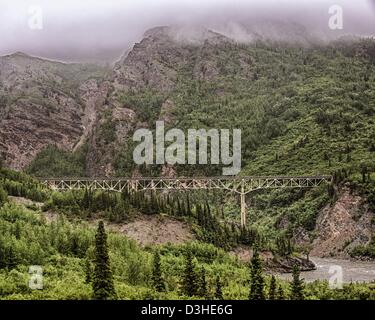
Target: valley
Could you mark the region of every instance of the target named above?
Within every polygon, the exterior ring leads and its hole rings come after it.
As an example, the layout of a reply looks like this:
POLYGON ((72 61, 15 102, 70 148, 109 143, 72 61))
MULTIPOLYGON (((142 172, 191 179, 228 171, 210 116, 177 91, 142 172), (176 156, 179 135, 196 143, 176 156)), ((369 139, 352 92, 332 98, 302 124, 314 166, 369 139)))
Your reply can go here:
POLYGON ((304 44, 259 39, 248 43, 240 42, 218 32, 202 29, 191 42, 191 37, 172 27, 157 27, 146 31, 144 37, 111 66, 57 62, 20 53, 0 57, 0 295, 0 299, 92 299, 98 234, 108 240, 108 258, 118 299, 249 299, 249 278, 254 276, 248 263, 263 265, 257 272, 264 273, 264 291, 269 299, 275 280, 281 299, 294 299, 290 274, 296 265, 304 280, 305 299, 374 299, 375 233, 375 41, 371 38, 336 39, 327 43, 315 42, 304 44), (137 129, 147 129, 154 141, 156 121, 163 121, 166 131, 178 128, 183 134, 192 129, 242 129, 241 170, 235 178, 282 176, 308 176, 329 177, 324 183, 308 188, 253 188, 246 198, 223 189, 201 187, 188 190, 172 187, 155 192, 151 189, 77 188, 71 186, 64 189, 42 184, 43 178, 68 179, 85 178, 89 180, 122 178, 137 181, 145 177, 178 181, 195 177, 221 177, 225 165, 210 161, 206 164, 162 163, 136 164, 132 157, 136 146, 133 136, 137 129), (26 286, 29 265, 43 265, 46 283, 45 290, 34 291, 26 286), (342 290, 329 287, 329 265, 342 264, 345 284, 342 290), (195 286, 188 286, 186 278, 195 278, 195 286))

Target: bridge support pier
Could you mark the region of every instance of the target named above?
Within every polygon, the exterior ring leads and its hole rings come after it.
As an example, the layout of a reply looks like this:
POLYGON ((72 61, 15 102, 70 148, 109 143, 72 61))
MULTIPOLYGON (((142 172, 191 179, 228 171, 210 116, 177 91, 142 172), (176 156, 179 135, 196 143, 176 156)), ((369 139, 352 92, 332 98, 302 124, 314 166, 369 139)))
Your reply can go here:
POLYGON ((244 228, 246 226, 247 222, 246 204, 246 197, 245 193, 241 193, 240 195, 241 203, 241 227, 244 228))
POLYGON ((240 201, 241 205, 241 226, 242 228, 246 227, 247 222, 246 215, 247 217, 246 208, 246 201, 245 184, 245 180, 242 180, 241 183, 240 201))

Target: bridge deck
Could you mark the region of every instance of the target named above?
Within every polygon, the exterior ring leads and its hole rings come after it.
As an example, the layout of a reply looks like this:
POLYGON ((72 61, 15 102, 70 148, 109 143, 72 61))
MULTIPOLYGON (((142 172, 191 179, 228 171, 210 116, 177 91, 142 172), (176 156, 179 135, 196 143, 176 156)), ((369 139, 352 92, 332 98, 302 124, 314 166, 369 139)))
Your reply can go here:
POLYGON ((189 178, 185 177, 175 178, 144 177, 140 178, 50 178, 40 179, 43 184, 53 189, 60 190, 89 188, 116 191, 121 192, 125 190, 143 191, 146 190, 169 190, 173 189, 177 190, 208 189, 222 189, 242 194, 246 194, 257 189, 282 188, 286 188, 290 187, 294 188, 315 187, 324 182, 330 182, 333 177, 321 175, 319 176, 258 176, 236 177, 197 177, 189 178))
POLYGON ((92 189, 107 190, 119 192, 128 191, 167 190, 215 190, 213 189, 225 190, 239 194, 241 199, 241 225, 246 227, 246 194, 256 190, 265 189, 296 188, 308 188, 317 187, 324 183, 328 183, 332 181, 332 176, 320 175, 315 176, 272 176, 224 177, 196 177, 190 178, 186 177, 174 178, 147 177, 137 178, 47 178, 39 179, 43 184, 55 190, 92 189))
POLYGON ((39 177, 38 180, 43 181, 56 181, 60 180, 69 181, 129 181, 152 180, 174 181, 177 180, 236 180, 234 181, 242 180, 265 179, 330 179, 333 177, 329 175, 318 175, 314 176, 234 176, 219 176, 207 177, 203 176, 191 177, 177 177, 173 178, 161 177, 69 177, 45 178, 39 177))

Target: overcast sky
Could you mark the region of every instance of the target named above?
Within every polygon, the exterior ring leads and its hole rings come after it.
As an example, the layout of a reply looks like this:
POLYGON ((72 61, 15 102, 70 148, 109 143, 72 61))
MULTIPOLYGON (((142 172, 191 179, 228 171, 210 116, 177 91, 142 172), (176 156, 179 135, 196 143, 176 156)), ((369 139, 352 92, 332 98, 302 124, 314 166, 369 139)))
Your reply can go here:
POLYGON ((0 55, 21 51, 34 55, 70 61, 113 61, 135 42, 140 40, 145 30, 158 25, 199 25, 218 30, 225 30, 226 26, 237 24, 251 24, 255 19, 276 20, 301 23, 313 32, 319 32, 327 34, 337 32, 328 29, 328 9, 332 4, 342 5, 344 16, 344 32, 375 36, 375 0, 278 0, 79 0, 0 0, 0 55), (43 29, 31 29, 29 25, 32 15, 29 11, 32 6, 39 6, 43 12, 43 29))

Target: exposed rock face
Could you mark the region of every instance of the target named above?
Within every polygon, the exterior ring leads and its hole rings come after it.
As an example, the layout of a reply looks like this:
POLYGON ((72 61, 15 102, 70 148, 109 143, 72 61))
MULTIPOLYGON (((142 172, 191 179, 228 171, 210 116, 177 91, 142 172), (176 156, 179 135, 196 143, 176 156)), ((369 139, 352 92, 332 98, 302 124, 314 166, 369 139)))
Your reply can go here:
MULTIPOLYGON (((138 91, 150 88, 161 93, 169 93, 175 88, 179 72, 183 69, 188 70, 194 78, 207 81, 223 76, 223 63, 220 51, 223 45, 234 45, 233 41, 223 35, 201 28, 187 29, 164 27, 157 27, 146 32, 142 41, 134 45, 115 66, 110 77, 106 81, 103 70, 83 65, 61 63, 28 56, 21 53, 0 57, 0 107, 2 115, 0 122, 0 153, 9 167, 16 169, 25 169, 39 152, 49 144, 53 144, 64 150, 76 151, 88 141, 87 173, 92 175, 113 174, 112 167, 114 149, 132 134, 135 129, 143 126, 133 106, 121 105, 119 97, 128 91, 138 91), (115 125, 115 141, 100 141, 101 127, 109 122, 115 125)), ((174 113, 174 101, 167 98, 161 108, 159 118, 165 121, 167 125, 173 125, 176 120, 174 113)), ((239 48, 238 55, 230 58, 239 60, 244 77, 251 76, 252 62, 248 56, 242 56, 239 48)))
POLYGON ((162 28, 158 28, 151 32, 145 34, 145 38, 139 43, 135 44, 133 48, 120 62, 116 64, 114 71, 114 84, 116 89, 121 90, 138 90, 150 87, 159 91, 170 91, 174 86, 177 75, 176 67, 181 64, 181 57, 188 56, 188 50, 181 47, 174 42, 162 28))
MULTIPOLYGON (((80 65, 68 64, 31 57, 21 53, 17 53, 9 56, 0 57, 0 107, 2 116, 0 120, 0 151, 8 166, 18 170, 24 169, 43 148, 50 144, 57 145, 60 149, 70 150, 82 144, 84 139, 91 127, 92 119, 95 115, 92 107, 97 96, 93 92, 92 87, 97 90, 93 81, 86 82, 91 70, 80 65)), ((97 71, 95 67, 93 71, 97 71)))
POLYGON ((184 69, 187 65, 195 64, 194 73, 196 77, 208 79, 218 75, 217 63, 215 53, 215 47, 227 43, 233 43, 230 39, 217 33, 204 29, 189 29, 191 30, 167 27, 157 27, 146 32, 142 41, 134 45, 133 49, 125 54, 123 58, 116 64, 114 71, 114 85, 117 90, 140 90, 146 88, 150 88, 162 92, 168 92, 174 89, 179 69, 184 69))
POLYGON ((113 111, 113 119, 116 123, 116 140, 120 143, 124 141, 129 135, 130 133, 133 129, 136 122, 136 114, 133 110, 126 108, 115 108, 113 111))
POLYGON ((369 209, 363 198, 357 195, 352 195, 348 189, 344 189, 340 194, 338 199, 333 206, 326 206, 319 215, 316 224, 317 226, 315 231, 317 237, 313 244, 313 249, 310 254, 311 256, 324 257, 335 256, 344 258, 348 256, 348 252, 355 246, 368 243, 371 239, 373 233, 371 220, 374 215, 369 209))
MULTIPOLYGON (((167 126, 175 124, 177 118, 175 113, 175 102, 168 96, 176 87, 180 73, 185 72, 195 79, 207 81, 216 80, 223 76, 223 67, 226 63, 222 61, 221 51, 225 45, 235 45, 233 41, 222 35, 202 28, 184 29, 173 27, 157 27, 146 32, 142 41, 134 45, 115 65, 111 78, 111 89, 108 94, 108 105, 106 109, 107 116, 97 121, 89 142, 88 169, 88 175, 107 175, 113 173, 114 154, 118 154, 118 150, 123 142, 130 138, 135 129, 149 127, 149 124, 140 119, 136 106, 121 103, 121 97, 128 92, 139 92, 147 90, 152 90, 166 97, 160 108, 159 120, 164 120, 167 126), (115 140, 104 143, 100 139, 102 131, 100 127, 104 127, 110 121, 115 128, 115 140)), ((237 55, 229 58, 235 59, 241 67, 240 74, 248 78, 252 73, 253 66, 251 58, 247 55, 243 55, 240 48, 237 55)), ((173 168, 165 168, 161 174, 168 176, 175 174, 173 168)))
POLYGON ((0 149, 5 159, 6 164, 15 169, 24 169, 41 149, 48 144, 57 144, 60 148, 71 149, 82 132, 80 124, 83 108, 69 88, 63 88, 63 64, 47 61, 17 53, 13 55, 0 58, 0 96, 6 96, 6 105, 1 109, 2 116, 0 120, 0 149))
POLYGON ((105 176, 109 177, 115 175, 113 164, 115 155, 126 139, 130 137, 136 126, 137 122, 137 116, 135 111, 123 105, 116 103, 109 105, 104 104, 101 108, 97 109, 98 116, 97 116, 96 121, 88 141, 87 168, 87 174, 90 176, 105 176), (113 138, 108 142, 103 136, 103 131, 106 126, 113 128, 113 138))
POLYGON ((107 95, 108 95, 110 88, 110 84, 107 80, 102 83, 95 79, 89 79, 82 84, 79 88, 80 97, 83 101, 85 106, 84 112, 81 121, 83 129, 83 132, 78 143, 75 146, 73 151, 74 151, 81 147, 92 134, 94 128, 97 122, 97 117, 101 107, 105 104, 107 95))

